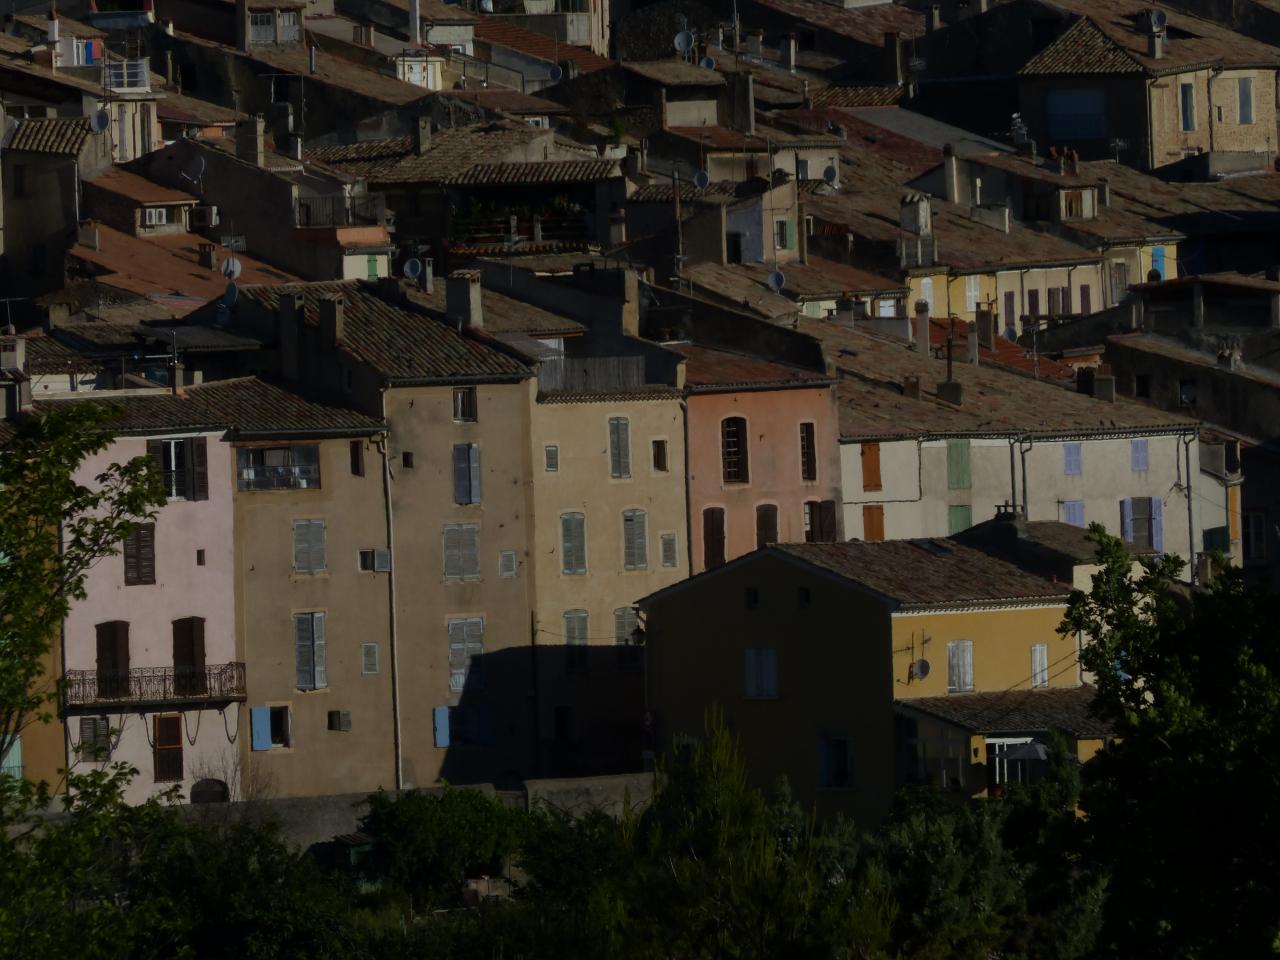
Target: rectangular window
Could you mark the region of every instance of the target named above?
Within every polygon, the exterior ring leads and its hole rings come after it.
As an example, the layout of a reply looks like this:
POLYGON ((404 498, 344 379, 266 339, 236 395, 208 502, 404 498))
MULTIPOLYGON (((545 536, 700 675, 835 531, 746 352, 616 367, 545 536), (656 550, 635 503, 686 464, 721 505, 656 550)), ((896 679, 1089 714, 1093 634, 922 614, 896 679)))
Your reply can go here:
POLYGON ((1084 196, 1082 191, 1075 190, 1064 192, 1064 218, 1070 220, 1084 218, 1084 196))
POLYGON ((646 516, 645 511, 629 510, 623 512, 624 570, 647 570, 647 549, 646 516))
POLYGON ((969 275, 965 277, 965 310, 969 313, 974 313, 977 309, 980 292, 980 277, 977 275, 969 275))
POLYGON ((809 179, 809 161, 805 159, 796 158, 796 177, 797 181, 809 179))
POLYGON ((761 504, 756 507, 756 533, 757 549, 763 548, 769 544, 778 543, 778 507, 774 504, 761 504))
POLYGON ((803 523, 805 542, 835 542, 838 537, 836 518, 836 505, 834 501, 827 500, 823 501, 806 501, 803 508, 803 523))
POLYGON ((818 478, 816 455, 816 447, 815 424, 810 422, 800 423, 800 453, 802 481, 807 482, 816 482, 818 478))
POLYGON ((1082 284, 1079 289, 1080 295, 1080 314, 1084 315, 1088 315, 1092 313, 1091 295, 1091 286, 1087 284, 1082 284))
POLYGON ((955 490, 966 490, 971 488, 970 453, 970 441, 966 439, 948 439, 947 444, 947 461, 948 489, 955 490))
POLYGON ((178 782, 184 779, 182 718, 178 715, 165 715, 153 717, 153 761, 155 782, 178 782))
POLYGON ((675 533, 661 533, 660 540, 661 563, 663 567, 673 568, 678 565, 677 541, 675 533))
POLYGON ((298 689, 305 690, 323 689, 327 686, 325 624, 326 616, 322 611, 294 614, 295 632, 295 651, 296 685, 298 689))
POLYGON ((111 734, 109 722, 106 717, 80 717, 79 722, 79 742, 76 749, 79 759, 90 762, 104 762, 110 758, 111 750, 111 734))
POLYGON ((863 517, 863 540, 869 542, 878 542, 885 540, 884 523, 884 507, 880 505, 864 505, 862 509, 863 517))
POLYGON ((477 389, 473 386, 457 387, 453 389, 453 421, 458 422, 476 422, 478 418, 477 389))
POLYGON ((663 473, 668 472, 668 446, 666 440, 658 439, 652 440, 652 463, 654 471, 663 473))
POLYGON ((359 569, 364 572, 389 572, 391 567, 391 557, 390 550, 383 548, 367 548, 359 551, 358 558, 359 569))
POLYGON ((1082 476, 1082 444, 1078 442, 1064 442, 1063 447, 1064 476, 1082 476))
POLYGON ((450 689, 452 693, 461 693, 466 688, 476 689, 479 685, 480 671, 476 658, 482 656, 484 651, 484 618, 463 618, 448 620, 448 648, 450 675, 450 689))
POLYGON ((453 444, 452 453, 454 497, 455 503, 460 505, 477 504, 481 502, 481 458, 479 445, 474 443, 453 444))
POLYGON ((587 562, 585 546, 585 514, 573 512, 561 514, 561 532, 562 574, 585 574, 587 570, 587 562))
POLYGON ((725 546, 725 514, 723 508, 715 507, 708 507, 703 510, 703 526, 704 568, 711 569, 724 564, 726 555, 725 546))
POLYGON ((1047 292, 1048 296, 1048 312, 1050 316, 1059 316, 1062 312, 1061 289, 1056 287, 1050 287, 1047 292))
POLYGON ((1247 564, 1255 564, 1265 561, 1267 554, 1267 529, 1265 512, 1259 511, 1251 511, 1243 514, 1242 519, 1242 543, 1243 561, 1247 564))
POLYGON ((516 550, 505 550, 500 552, 499 559, 499 575, 501 578, 508 579, 516 577, 518 572, 518 558, 516 550))
POLYGON ((374 642, 363 642, 361 645, 361 662, 363 675, 374 675, 379 673, 380 666, 379 661, 379 645, 374 642))
POLYGON ((136 529, 123 539, 124 579, 125 585, 150 585, 156 583, 155 546, 155 523, 139 524, 136 529))
POLYGON ((238 473, 238 486, 241 491, 260 491, 282 489, 316 489, 320 487, 319 446, 314 444, 299 444, 287 446, 267 447, 242 447, 237 451, 238 473))
POLYGON ((1141 497, 1121 500, 1121 521, 1122 539, 1133 546, 1135 550, 1163 552, 1163 533, 1162 526, 1163 500, 1158 497, 1151 498, 1141 497))
POLYGON ((588 668, 588 648, 589 644, 588 621, 588 611, 580 609, 565 611, 564 618, 564 630, 566 649, 566 671, 572 673, 585 673, 588 668))
POLYGON ((306 574, 320 573, 326 571, 326 525, 324 519, 293 520, 293 569, 295 573, 306 574))
POLYGON ((776 648, 747 648, 745 652, 744 669, 744 696, 753 699, 772 699, 778 696, 776 648))
POLYGON ((7 776, 17 779, 22 779, 23 775, 22 748, 21 736, 14 734, 8 749, 0 760, 0 777, 7 776))
POLYGON ((1081 528, 1085 527, 1085 505, 1083 500, 1075 500, 1073 501, 1065 501, 1062 505, 1062 520, 1066 523, 1081 528))
POLYGON ((789 249, 790 226, 789 221, 782 219, 775 219, 775 245, 777 249, 789 249))
POLYGON ((289 706, 274 706, 272 707, 255 707, 250 709, 251 731, 251 750, 256 751, 268 751, 274 749, 288 748, 291 744, 291 720, 289 706))
POLYGON ((621 417, 612 417, 609 421, 610 477, 617 479, 630 478, 630 458, 629 419, 621 417))
POLYGON ((749 479, 749 468, 747 424, 743 417, 731 417, 723 420, 721 424, 722 468, 723 483, 746 483, 749 479))
POLYGON ((1026 292, 1027 306, 1027 314, 1032 317, 1037 317, 1041 315, 1040 306, 1040 294, 1038 289, 1033 289, 1026 292))
POLYGON ((274 17, 272 13, 250 13, 250 40, 254 43, 274 43, 275 39, 274 30, 274 17))
POLYGON ((207 443, 205 437, 153 440, 147 441, 147 452, 161 472, 167 498, 171 500, 176 499, 208 500, 207 443))
POLYGON ((479 524, 445 524, 444 532, 445 579, 450 581, 467 580, 476 580, 480 578, 480 567, 478 542, 479 524))
POLYGON ((110 621, 96 625, 96 676, 97 696, 101 699, 118 699, 128 696, 130 691, 129 674, 130 667, 129 624, 125 621, 110 621))
POLYGON ((882 490, 881 465, 881 453, 880 444, 875 442, 860 444, 860 455, 862 471, 862 486, 864 491, 873 492, 882 490))
POLYGON ((1048 687, 1049 682, 1048 645, 1043 643, 1032 644, 1031 651, 1031 687, 1036 688, 1048 687))
POLYGON ((972 526, 972 507, 968 505, 949 505, 948 510, 948 535, 953 535, 967 529, 972 526))
POLYGON ((843 736, 823 735, 819 741, 819 787, 827 789, 846 789, 852 785, 850 755, 850 746, 848 738, 843 736))
POLYGON ((349 446, 350 466, 351 474, 355 476, 365 476, 364 456, 365 442, 362 440, 351 440, 349 446))
POLYGON ((1181 124, 1182 131, 1192 131, 1196 130, 1195 121, 1194 85, 1190 83, 1181 83, 1180 88, 1181 124))
POLYGON ((954 640, 947 643, 948 692, 968 692, 973 690, 973 653, 971 640, 954 640))
POLYGON ((1131 440, 1131 471, 1136 472, 1146 472, 1149 468, 1149 461, 1148 457, 1149 449, 1148 441, 1145 437, 1131 440))
POLYGON ((615 650, 619 672, 633 673, 639 671, 642 665, 642 656, 643 648, 637 643, 636 634, 638 623, 635 607, 621 607, 614 610, 615 638, 615 650))
POLYGON ((167 209, 162 207, 149 207, 144 209, 145 225, 152 226, 165 225, 167 222, 167 209))
POLYGON ((544 447, 545 467, 546 472, 558 472, 559 452, 558 446, 554 445, 548 445, 544 447))
POLYGON ((1238 122, 1243 125, 1248 125, 1254 123, 1253 98, 1253 82, 1251 78, 1239 78, 1237 82, 1238 106, 1238 122))

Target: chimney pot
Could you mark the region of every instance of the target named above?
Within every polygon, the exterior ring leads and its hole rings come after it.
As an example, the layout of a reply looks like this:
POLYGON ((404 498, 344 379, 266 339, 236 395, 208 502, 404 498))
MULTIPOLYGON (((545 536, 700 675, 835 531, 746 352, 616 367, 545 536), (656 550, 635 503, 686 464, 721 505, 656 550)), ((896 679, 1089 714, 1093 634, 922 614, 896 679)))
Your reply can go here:
POLYGON ((915 322, 913 334, 911 341, 916 352, 927 353, 929 349, 930 331, 930 310, 928 302, 922 299, 914 304, 915 322))
POLYGON ((481 299, 481 276, 479 270, 457 270, 448 275, 446 291, 446 316, 463 330, 470 329, 483 330, 483 313, 481 299))
POLYGON ((434 292, 434 267, 433 258, 425 257, 421 259, 423 263, 422 284, 423 288, 426 293, 430 294, 434 292))
POLYGON ((1149 37, 1148 50, 1148 55, 1153 59, 1162 59, 1164 55, 1164 47, 1165 37, 1163 33, 1157 32, 1152 32, 1149 37))
POLYGON ((796 63, 798 52, 797 36, 793 33, 789 33, 783 38, 782 49, 782 66, 790 72, 794 73, 796 69, 796 63))
POLYGON ((942 6, 936 3, 931 5, 929 12, 928 30, 931 32, 938 30, 943 26, 942 15, 942 6))

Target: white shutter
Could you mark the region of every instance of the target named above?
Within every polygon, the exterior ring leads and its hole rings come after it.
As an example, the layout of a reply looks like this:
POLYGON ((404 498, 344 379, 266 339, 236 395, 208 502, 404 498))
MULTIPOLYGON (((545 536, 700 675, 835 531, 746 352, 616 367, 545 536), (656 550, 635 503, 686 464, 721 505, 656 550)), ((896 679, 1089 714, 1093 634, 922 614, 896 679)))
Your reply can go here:
POLYGON ((1043 687, 1048 685, 1048 645, 1041 643, 1032 645, 1031 651, 1032 655, 1032 687, 1043 687))
POLYGON ((448 621, 448 633, 450 680, 450 692, 461 692, 465 685, 468 662, 467 658, 466 629, 466 621, 461 619, 448 621))
POLYGON ((586 570, 585 547, 585 517, 578 513, 562 514, 562 572, 567 573, 582 573, 586 570))
POLYGON ((295 622, 295 651, 296 685, 299 689, 312 689, 314 685, 314 666, 312 636, 312 618, 310 614, 296 614, 294 618, 295 622))
POLYGON ((326 617, 325 613, 317 612, 312 615, 313 650, 314 670, 314 688, 319 689, 327 687, 325 624, 326 617))
POLYGON ((517 575, 518 567, 518 560, 516 551, 512 550, 505 550, 500 552, 499 573, 501 578, 512 578, 517 575))
POLYGON ((480 573, 478 534, 478 526, 471 524, 460 527, 460 550, 461 576, 465 579, 471 579, 478 578, 480 573))
POLYGON ((973 646, 971 640, 960 641, 961 647, 962 673, 963 690, 970 691, 973 689, 973 646))

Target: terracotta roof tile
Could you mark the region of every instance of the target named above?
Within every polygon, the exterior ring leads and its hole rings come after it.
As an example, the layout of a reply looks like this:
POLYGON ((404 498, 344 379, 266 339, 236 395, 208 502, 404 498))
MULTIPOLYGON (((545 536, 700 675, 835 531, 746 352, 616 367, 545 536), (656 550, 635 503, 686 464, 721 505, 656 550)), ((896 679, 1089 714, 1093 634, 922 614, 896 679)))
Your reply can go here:
POLYGON ((1025 64, 1019 72, 1024 75, 1117 74, 1141 74, 1143 70, 1141 65, 1113 42, 1101 28, 1089 18, 1083 16, 1025 64))
POLYGON ((56 154, 73 156, 78 154, 92 134, 86 118, 32 118, 19 120, 5 147, 9 150, 56 154))
POLYGON ((905 6, 890 2, 847 9, 821 0, 754 0, 761 7, 790 16, 802 22, 870 46, 883 47, 885 32, 898 32, 909 38, 922 36, 926 30, 924 15, 905 6))
POLYGON ((815 106, 847 107, 896 106, 903 97, 902 87, 895 85, 859 85, 855 86, 830 86, 817 92, 811 99, 815 106))
POLYGON ((678 59, 670 59, 647 61, 625 61, 621 63, 622 69, 626 72, 635 74, 665 86, 723 86, 726 82, 723 76, 713 70, 678 59))
POLYGON ((940 606, 995 603, 1028 600, 1065 603, 1070 587, 1026 572, 1008 562, 947 539, 918 539, 864 542, 780 544, 770 547, 861 585, 895 601, 904 609, 940 606))
POLYGON ((897 701, 897 707, 926 714, 971 732, 983 734, 1030 734, 1062 730, 1078 738, 1105 738, 1113 733, 1113 725, 1093 713, 1096 692, 1092 686, 1079 687, 997 691, 922 698, 905 698, 897 701))
POLYGON ((492 87, 478 89, 441 91, 436 98, 444 101, 455 100, 485 109, 499 111, 516 115, 553 115, 567 113, 568 107, 554 101, 513 90, 492 87))
MULTIPOLYGON (((82 22, 60 15, 57 20, 60 35, 69 37, 86 38, 101 38, 108 35, 104 32, 82 22)), ((48 16, 42 13, 37 15, 27 14, 14 16, 14 20, 25 25, 30 28, 43 32, 47 30, 48 16)))
POLYGON ((504 17, 490 16, 481 18, 475 25, 474 34, 476 40, 509 48, 550 63, 573 62, 582 75, 612 66, 612 61, 598 55, 586 48, 558 42, 552 38, 525 29, 504 17))
POLYGON ((163 186, 120 167, 113 168, 86 182, 98 188, 127 198, 142 204, 196 204, 197 198, 185 192, 163 186))
POLYGON ((27 334, 26 339, 26 368, 28 373, 33 375, 75 372, 91 372, 101 368, 102 361, 79 350, 51 336, 27 334))
POLYGON ((156 107, 157 115, 161 121, 172 121, 213 126, 230 125, 248 118, 246 114, 205 100, 172 90, 165 90, 165 97, 158 102, 156 107))
POLYGON ((833 381, 824 371, 818 371, 758 357, 691 343, 671 343, 663 346, 686 357, 686 387, 693 393, 710 393, 743 388, 770 388, 781 389, 825 386, 833 381))
POLYGON ((618 162, 613 160, 586 160, 582 161, 557 161, 478 164, 442 180, 451 185, 477 185, 496 184, 521 185, 592 182, 621 176, 618 162))

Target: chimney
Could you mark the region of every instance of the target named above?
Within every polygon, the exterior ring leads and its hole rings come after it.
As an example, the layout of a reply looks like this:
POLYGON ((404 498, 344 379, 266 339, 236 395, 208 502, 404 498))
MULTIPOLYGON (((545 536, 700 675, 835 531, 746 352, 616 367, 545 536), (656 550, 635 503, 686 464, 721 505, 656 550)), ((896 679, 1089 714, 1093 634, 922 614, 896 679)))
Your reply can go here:
POLYGON ((942 6, 936 3, 931 5, 929 12, 928 27, 928 31, 931 32, 938 30, 943 26, 942 15, 942 6))
POLYGON ((78 223, 77 233, 77 243, 94 250, 100 250, 100 241, 98 225, 95 221, 89 220, 78 223))
POLYGON ((948 380, 937 383, 936 392, 939 399, 956 406, 963 406, 963 386, 960 382, 952 380, 948 380))
POLYGON ((855 328, 857 319, 856 306, 860 301, 845 296, 840 298, 836 302, 836 321, 841 326, 855 328))
POLYGON ((976 367, 979 363, 979 355, 978 324, 975 322, 970 322, 967 326, 966 336, 968 356, 968 362, 976 367))
POLYGON ((259 167, 265 166, 265 154, 264 135, 265 125, 263 117, 259 114, 247 120, 238 122, 235 128, 237 157, 259 167))
POLYGON ((1092 386, 1092 394, 1094 398, 1108 402, 1114 402, 1116 397, 1115 377, 1109 364, 1101 364, 1093 371, 1092 386))
POLYGON ((783 39, 782 46, 782 66, 791 73, 794 73, 796 69, 797 49, 797 39, 795 33, 787 33, 783 39))
POLYGON ((979 308, 975 312, 976 343, 989 350, 995 350, 998 334, 997 319, 994 313, 988 309, 979 308))
POLYGON ((428 257, 422 258, 423 268, 421 283, 424 291, 429 294, 434 293, 434 266, 433 259, 428 257))
POLYGON ((903 55, 902 35, 894 30, 884 34, 884 47, 886 62, 886 78, 890 83, 899 84, 905 83, 906 77, 903 55))
POLYGON ((241 52, 248 52, 250 44, 251 33, 250 26, 250 16, 247 0, 236 0, 236 13, 235 34, 236 48, 241 52))
POLYGON ((724 25, 719 23, 715 29, 715 46, 722 51, 724 48, 724 25))
POLYGON ((903 396, 913 399, 920 399, 921 392, 920 389, 920 378, 917 376, 905 376, 903 382, 903 396))
POLYGON ((345 338, 344 321, 345 303, 341 296, 322 299, 319 304, 320 314, 320 325, 323 347, 332 349, 343 343, 345 338))
POLYGON ((391 276, 377 278, 377 293, 380 299, 390 304, 404 304, 407 300, 404 286, 399 278, 391 276))
POLYGON ((1164 45, 1165 37, 1162 32, 1153 31, 1149 36, 1148 49, 1148 54, 1151 59, 1162 59, 1164 55, 1164 45))
POLYGON ((421 13, 420 0, 409 0, 408 6, 409 24, 409 36, 411 44, 415 47, 419 47, 422 43, 421 24, 421 13))
POLYGON ((958 161, 955 155, 953 144, 946 143, 943 148, 944 180, 944 194, 947 201, 953 203, 958 202, 959 190, 958 177, 959 179, 958 161))
POLYGON ((48 12, 46 24, 46 41, 52 44, 56 44, 59 40, 60 36, 60 24, 57 16, 56 5, 48 12))
POLYGON ((1107 207, 1111 206, 1111 196, 1109 179, 1103 177, 1098 186, 1098 192, 1099 200, 1102 206, 1107 207))
POLYGON ((45 326, 46 331, 51 331, 66 324, 70 318, 70 308, 68 304, 64 303, 52 303, 47 306, 45 326))
POLYGON ((213 270, 217 270, 217 258, 216 251, 217 247, 212 243, 200 243, 198 249, 198 264, 206 269, 213 270))
POLYGON ((483 329, 483 313, 481 299, 481 276, 479 270, 455 270, 448 276, 446 291, 446 314, 449 319, 458 325, 459 329, 483 329))
POLYGON ((763 30, 754 30, 749 33, 746 40, 745 51, 750 56, 760 57, 762 52, 763 40, 763 30))
POLYGON ((291 134, 288 139, 289 147, 289 154, 291 158, 300 161, 303 159, 303 140, 301 136, 296 134, 291 134))
POLYGON ((353 31, 353 39, 356 44, 367 47, 373 46, 374 32, 373 24, 369 23, 354 24, 353 31))
POLYGON ((914 307, 915 317, 914 331, 911 340, 914 349, 918 352, 927 354, 929 349, 930 333, 930 310, 928 302, 922 299, 916 302, 914 307))
POLYGON ((900 204, 900 228, 918 237, 930 237, 932 233, 931 228, 931 207, 929 198, 926 194, 913 192, 905 195, 900 204))
POLYGON ((414 143, 416 155, 423 156, 430 150, 431 142, 431 118, 426 116, 421 116, 417 118, 414 143))

